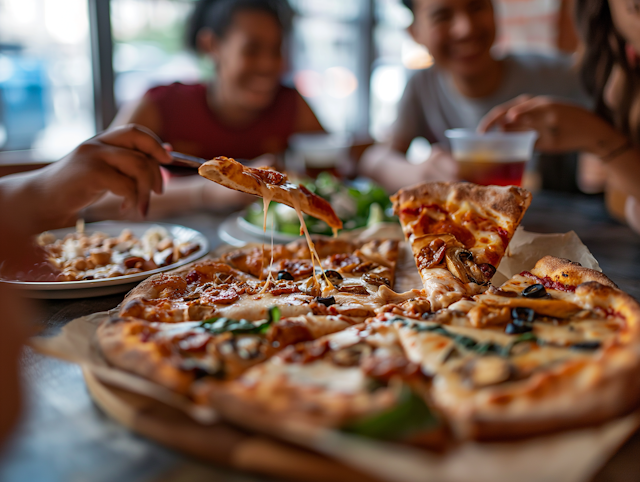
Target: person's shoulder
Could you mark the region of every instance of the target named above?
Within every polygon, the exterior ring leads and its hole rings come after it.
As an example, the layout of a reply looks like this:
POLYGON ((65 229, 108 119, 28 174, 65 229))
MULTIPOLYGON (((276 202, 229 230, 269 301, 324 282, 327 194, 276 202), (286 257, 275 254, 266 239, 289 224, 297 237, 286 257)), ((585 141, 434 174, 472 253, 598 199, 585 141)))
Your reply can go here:
POLYGON ((558 53, 559 54, 523 54, 511 55, 508 60, 511 64, 511 78, 515 85, 526 94, 537 95, 557 96, 583 104, 588 102, 588 98, 583 92, 574 58, 570 55, 558 53))
POLYGON ((410 74, 408 79, 408 83, 415 85, 422 85, 425 83, 433 82, 438 75, 438 71, 437 66, 433 65, 426 68, 414 70, 410 74))
POLYGON ((289 99, 297 99, 302 98, 302 94, 294 87, 288 85, 280 84, 277 91, 276 98, 289 99))
POLYGON ((196 84, 186 84, 179 82, 175 82, 167 85, 161 85, 150 88, 145 95, 153 100, 160 101, 175 98, 186 98, 202 95, 203 92, 206 92, 206 85, 198 83, 196 84))
POLYGON ((570 72, 574 69, 575 63, 572 55, 560 53, 518 53, 516 54, 510 54, 505 57, 505 61, 521 71, 533 74, 538 74, 563 73, 570 72))
POLYGON ((415 70, 411 72, 407 80, 405 93, 410 92, 415 95, 424 94, 429 91, 430 86, 436 85, 439 72, 436 66, 433 65, 427 68, 415 70))

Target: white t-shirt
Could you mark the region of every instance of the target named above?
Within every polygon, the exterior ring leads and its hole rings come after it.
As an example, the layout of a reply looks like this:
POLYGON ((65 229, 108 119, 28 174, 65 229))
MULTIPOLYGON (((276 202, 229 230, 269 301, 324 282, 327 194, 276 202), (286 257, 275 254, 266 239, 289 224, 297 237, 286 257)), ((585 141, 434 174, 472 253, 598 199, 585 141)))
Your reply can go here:
POLYGON ((586 106, 590 104, 588 97, 581 87, 571 57, 562 55, 555 56, 540 54, 511 54, 504 58, 505 73, 501 85, 494 94, 480 98, 467 98, 457 91, 450 76, 435 65, 427 69, 417 71, 409 80, 398 108, 398 116, 393 128, 398 137, 409 139, 424 137, 431 143, 440 143, 448 147, 448 142, 444 134, 445 130, 452 128, 476 128, 480 120, 494 107, 523 94, 538 95, 546 95, 586 106))

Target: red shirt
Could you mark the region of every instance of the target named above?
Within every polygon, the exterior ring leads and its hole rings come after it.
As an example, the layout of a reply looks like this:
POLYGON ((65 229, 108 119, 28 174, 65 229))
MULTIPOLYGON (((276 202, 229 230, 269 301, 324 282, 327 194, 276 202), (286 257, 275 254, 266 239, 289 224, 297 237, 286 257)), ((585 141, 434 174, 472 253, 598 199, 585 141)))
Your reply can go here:
POLYGON ((160 86, 150 89, 145 96, 158 106, 161 117, 161 132, 157 133, 163 141, 171 144, 174 150, 207 159, 211 159, 217 156, 224 156, 242 159, 252 159, 266 153, 277 153, 286 149, 289 136, 294 133, 294 121, 298 91, 281 85, 273 102, 253 124, 240 128, 230 127, 221 122, 209 107, 207 100, 207 87, 203 84, 188 85, 177 83, 165 86, 160 86))

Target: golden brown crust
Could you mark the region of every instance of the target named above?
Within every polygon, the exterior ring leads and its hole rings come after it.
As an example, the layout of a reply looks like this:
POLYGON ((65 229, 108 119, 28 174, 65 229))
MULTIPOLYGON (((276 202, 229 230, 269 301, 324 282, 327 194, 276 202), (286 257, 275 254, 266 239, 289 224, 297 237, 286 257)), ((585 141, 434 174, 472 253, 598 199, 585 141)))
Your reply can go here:
POLYGON ((272 169, 264 168, 252 168, 245 166, 231 158, 221 156, 207 162, 200 167, 198 171, 201 176, 229 188, 261 197, 268 195, 274 200, 294 208, 298 207, 307 214, 324 221, 332 228, 341 229, 342 223, 333 210, 329 202, 309 191, 303 186, 295 186, 289 182, 286 175, 272 169))
MULTIPOLYGON (((604 378, 596 385, 581 393, 577 390, 571 394, 574 402, 571 406, 540 416, 534 413, 530 415, 511 419, 507 417, 501 419, 478 416, 468 425, 463 430, 468 432, 472 439, 487 441, 502 441, 552 433, 570 429, 576 429, 596 425, 627 414, 637 409, 640 398, 640 382, 637 375, 638 365, 619 370, 611 376, 604 378)), ((556 381, 560 386, 567 380, 561 379, 556 381)))
MULTIPOLYGON (((540 266, 555 267, 549 273, 576 270, 571 279, 579 284, 569 298, 576 304, 603 320, 603 325, 619 326, 615 340, 605 342, 601 352, 578 357, 572 362, 567 361, 557 365, 552 364, 525 380, 487 391, 469 392, 461 398, 448 389, 434 394, 438 404, 449 417, 460 435, 476 439, 487 440, 518 438, 593 425, 630 412, 640 404, 640 378, 636 375, 640 369, 640 306, 632 297, 616 288, 593 281, 579 282, 602 274, 557 258, 545 260, 540 266)), ((442 388, 444 384, 436 381, 435 385, 442 388)), ((504 298, 511 301, 524 298, 504 298)), ((547 300, 557 302, 562 300, 547 300)))
POLYGON ((529 191, 520 187, 512 186, 482 186, 470 183, 460 182, 434 182, 420 184, 404 188, 391 197, 395 213, 399 214, 400 207, 408 202, 425 200, 436 203, 454 202, 458 204, 465 201, 469 202, 483 210, 489 210, 506 218, 514 224, 519 224, 531 201, 531 195, 529 191))
POLYGON ((181 370, 170 363, 167 358, 158 350, 156 345, 151 343, 140 343, 139 336, 142 330, 151 330, 147 322, 140 320, 120 319, 106 321, 98 327, 96 334, 96 340, 101 351, 108 362, 117 367, 144 377, 181 394, 188 394, 195 377, 191 373, 181 370))
POLYGON ((541 278, 549 277, 554 281, 565 285, 576 286, 584 282, 595 281, 606 286, 617 288, 616 284, 602 273, 589 268, 584 267, 578 263, 566 259, 550 256, 546 256, 537 262, 531 273, 541 278))

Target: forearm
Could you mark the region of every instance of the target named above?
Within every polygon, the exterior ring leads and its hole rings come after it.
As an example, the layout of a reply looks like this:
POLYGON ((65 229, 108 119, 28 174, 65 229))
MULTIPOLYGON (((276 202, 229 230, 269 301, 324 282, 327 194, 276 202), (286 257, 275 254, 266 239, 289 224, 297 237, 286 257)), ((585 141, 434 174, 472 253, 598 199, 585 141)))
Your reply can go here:
POLYGON ((636 148, 629 148, 628 150, 608 162, 605 166, 609 174, 611 183, 622 192, 635 198, 640 200, 640 149, 636 148))
POLYGON ((0 222, 4 229, 16 231, 25 236, 36 234, 44 230, 57 228, 73 223, 73 219, 61 213, 61 210, 57 208, 58 200, 53 196, 47 196, 47 186, 43 182, 43 178, 38 171, 7 176, 0 179, 0 194, 2 209, 0 222))
POLYGON ((386 145, 375 145, 366 150, 360 162, 360 170, 363 175, 370 178, 384 187, 388 192, 394 192, 404 186, 417 182, 411 171, 415 166, 407 162, 405 157, 397 151, 386 145))
POLYGON ((597 156, 601 159, 612 184, 618 189, 640 200, 640 149, 634 145, 629 139, 610 125, 606 124, 596 131, 591 133, 586 137, 588 141, 585 146, 586 151, 597 156))

